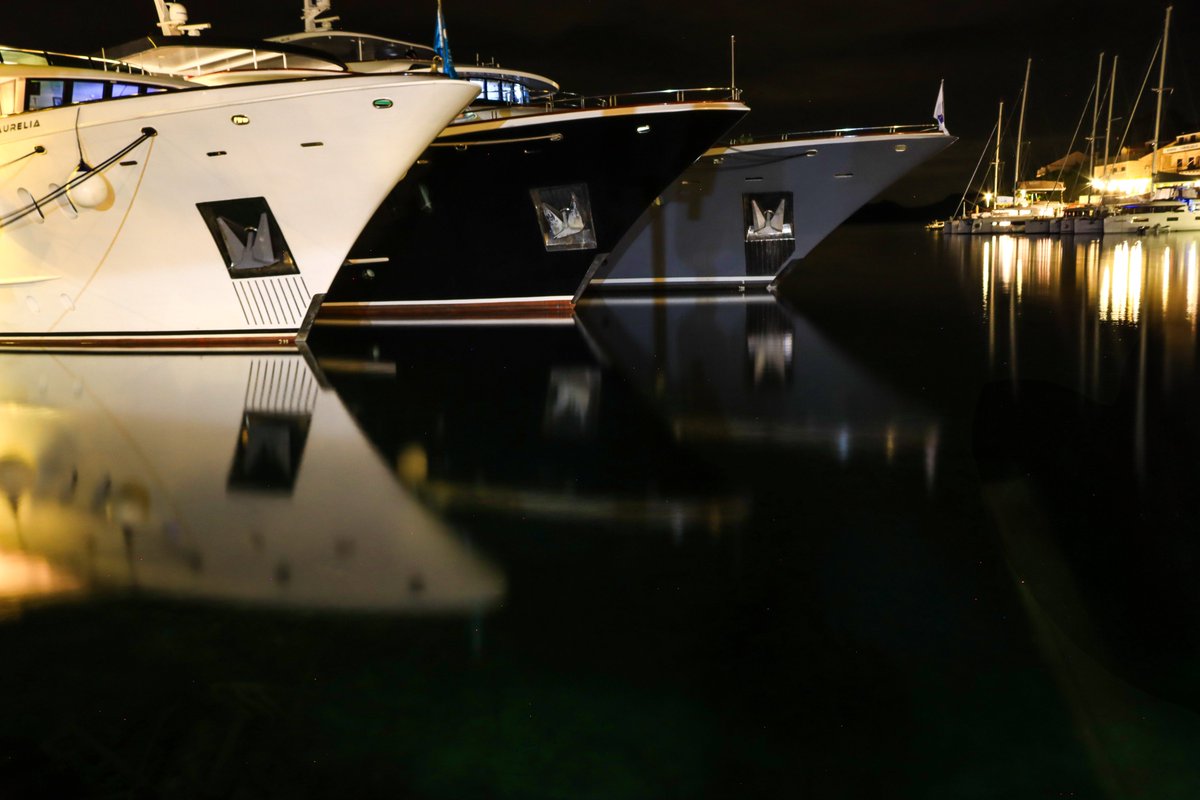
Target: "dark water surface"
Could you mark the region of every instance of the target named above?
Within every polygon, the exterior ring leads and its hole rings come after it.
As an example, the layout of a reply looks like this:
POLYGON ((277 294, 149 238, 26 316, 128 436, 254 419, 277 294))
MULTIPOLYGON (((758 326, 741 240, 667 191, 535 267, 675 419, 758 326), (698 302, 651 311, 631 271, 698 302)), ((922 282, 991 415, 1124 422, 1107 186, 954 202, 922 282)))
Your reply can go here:
POLYGON ((982 797, 1189 798, 1200 796, 1200 388, 1197 344, 1200 233, 1123 241, 947 237, 904 228, 843 227, 783 282, 780 300, 757 294, 658 301, 617 295, 584 302, 573 324, 316 330, 306 355, 0 355, 0 798, 68 797, 289 798, 359 797, 474 798, 982 797))

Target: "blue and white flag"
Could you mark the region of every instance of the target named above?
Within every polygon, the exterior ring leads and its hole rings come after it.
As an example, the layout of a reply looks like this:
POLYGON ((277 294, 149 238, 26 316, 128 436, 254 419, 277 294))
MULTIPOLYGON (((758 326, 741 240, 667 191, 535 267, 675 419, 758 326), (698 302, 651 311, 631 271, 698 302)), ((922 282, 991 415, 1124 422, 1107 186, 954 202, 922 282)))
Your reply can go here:
POLYGON ((434 49, 442 60, 442 70, 448 77, 457 79, 458 75, 453 65, 448 38, 448 32, 445 25, 441 4, 441 0, 439 0, 438 5, 434 44, 434 49))
POLYGON ((949 134, 945 124, 944 103, 944 79, 939 85, 939 90, 933 114, 934 118, 937 122, 939 130, 943 133, 949 134))

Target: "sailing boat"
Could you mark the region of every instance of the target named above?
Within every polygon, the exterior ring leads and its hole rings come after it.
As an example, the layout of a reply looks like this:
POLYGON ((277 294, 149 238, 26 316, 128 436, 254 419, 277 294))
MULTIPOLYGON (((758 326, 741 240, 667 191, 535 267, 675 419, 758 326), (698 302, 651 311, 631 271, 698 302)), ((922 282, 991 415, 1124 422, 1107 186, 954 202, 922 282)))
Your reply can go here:
POLYGON ((1003 126, 1003 102, 1000 102, 996 133, 995 155, 993 165, 993 190, 987 198, 995 204, 991 208, 951 219, 948 229, 950 233, 963 234, 1004 234, 1025 233, 1027 225, 1031 220, 1056 216, 1050 204, 1028 202, 1018 198, 1020 152, 1026 99, 1032 59, 1028 59, 1021 97, 1021 109, 1019 119, 1014 170, 1013 196, 1000 196, 1000 143, 1003 126))
POLYGON ((1112 213, 1103 219, 1104 234, 1131 234, 1164 233, 1170 231, 1200 231, 1200 204, 1194 196, 1185 197, 1179 184, 1160 188, 1156 192, 1154 185, 1159 177, 1159 141, 1166 66, 1166 58, 1172 7, 1168 6, 1166 10, 1160 56, 1158 93, 1153 141, 1151 146, 1150 191, 1148 195, 1115 208, 1112 213))

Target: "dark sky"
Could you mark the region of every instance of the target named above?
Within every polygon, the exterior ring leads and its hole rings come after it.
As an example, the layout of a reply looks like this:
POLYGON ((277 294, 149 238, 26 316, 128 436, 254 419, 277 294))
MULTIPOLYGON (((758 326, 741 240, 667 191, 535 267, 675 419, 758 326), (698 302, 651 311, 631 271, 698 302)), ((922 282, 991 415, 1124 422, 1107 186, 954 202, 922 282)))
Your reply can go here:
MULTIPOLYGON (((1015 113, 1027 57, 1034 58, 1024 136, 1032 163, 1046 163, 1064 155, 1092 88, 1099 51, 1120 54, 1115 115, 1128 117, 1162 28, 1165 3, 1046 0, 1042 2, 901 2, 886 0, 707 3, 683 0, 533 3, 496 0, 442 0, 454 56, 460 63, 493 56, 503 65, 550 75, 566 89, 584 94, 728 84, 730 35, 737 35, 737 78, 754 112, 742 127, 756 133, 923 122, 930 118, 940 78, 945 78, 947 125, 961 141, 892 190, 888 197, 909 204, 929 202, 963 189, 995 121, 998 100, 1015 113)), ((152 0, 56 0, 52 3, 7 0, 0 34, 6 44, 86 53, 148 33, 156 21, 152 0)), ((1200 58, 1189 44, 1200 24, 1200 7, 1176 2, 1168 54, 1168 97, 1163 136, 1200 128, 1200 58)), ((300 0, 196 0, 187 4, 192 22, 212 22, 216 32, 239 37, 266 37, 299 29, 300 0)), ((334 0, 341 28, 427 42, 432 39, 436 1, 334 0)), ((1130 141, 1149 140, 1153 127, 1153 95, 1147 91, 1134 118, 1130 141)), ((1006 136, 1015 143, 1015 123, 1006 136)))

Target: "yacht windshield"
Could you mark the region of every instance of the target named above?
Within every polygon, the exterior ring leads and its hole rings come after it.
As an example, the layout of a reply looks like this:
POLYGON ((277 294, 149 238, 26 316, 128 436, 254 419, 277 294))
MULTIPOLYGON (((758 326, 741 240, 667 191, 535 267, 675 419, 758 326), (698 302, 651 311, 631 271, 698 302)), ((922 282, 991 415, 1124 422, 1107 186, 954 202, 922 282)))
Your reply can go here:
POLYGON ((514 81, 468 77, 469 81, 480 87, 479 100, 518 105, 528 104, 530 99, 527 87, 514 81))
POLYGON ((376 37, 353 35, 328 34, 324 35, 307 36, 292 43, 324 52, 344 62, 387 60, 412 60, 431 61, 435 54, 429 48, 416 44, 376 37))

